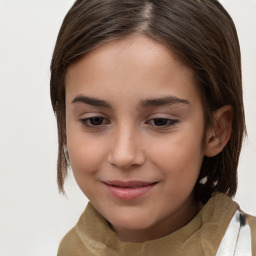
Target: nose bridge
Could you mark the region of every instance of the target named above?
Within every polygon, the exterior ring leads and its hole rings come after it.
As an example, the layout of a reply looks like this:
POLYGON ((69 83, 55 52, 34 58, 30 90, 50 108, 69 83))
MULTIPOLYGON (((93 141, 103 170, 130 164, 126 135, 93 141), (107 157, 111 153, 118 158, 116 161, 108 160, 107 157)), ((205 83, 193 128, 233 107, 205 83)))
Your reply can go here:
POLYGON ((142 147, 141 142, 141 135, 139 129, 134 126, 135 125, 128 124, 123 123, 122 125, 118 126, 116 130, 114 131, 112 147, 109 154, 109 159, 110 163, 120 168, 125 168, 129 167, 133 165, 141 165, 144 161, 144 156, 142 147))

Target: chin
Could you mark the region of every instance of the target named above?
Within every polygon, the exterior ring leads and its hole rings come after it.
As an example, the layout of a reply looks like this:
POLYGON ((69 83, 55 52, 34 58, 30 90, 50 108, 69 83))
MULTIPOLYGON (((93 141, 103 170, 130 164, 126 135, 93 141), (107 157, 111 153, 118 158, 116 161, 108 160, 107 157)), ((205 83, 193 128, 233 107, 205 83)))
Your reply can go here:
POLYGON ((111 215, 111 216, 108 220, 114 228, 115 227, 116 227, 129 230, 143 230, 148 229, 152 226, 154 225, 154 220, 151 215, 146 216, 141 213, 133 213, 135 214, 130 213, 126 213, 126 214, 111 215))
POLYGON ((113 222, 113 226, 115 226, 123 229, 132 230, 145 230, 150 228, 151 226, 151 224, 149 222, 145 221, 145 218, 142 220, 139 219, 134 221, 134 219, 119 221, 117 221, 113 222))

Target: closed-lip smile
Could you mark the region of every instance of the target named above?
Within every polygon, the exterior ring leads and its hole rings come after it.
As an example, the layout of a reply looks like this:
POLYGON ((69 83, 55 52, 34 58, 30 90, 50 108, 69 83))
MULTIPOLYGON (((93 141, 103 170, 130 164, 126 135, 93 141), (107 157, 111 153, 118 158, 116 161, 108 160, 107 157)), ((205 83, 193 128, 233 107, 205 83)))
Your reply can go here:
POLYGON ((158 182, 154 182, 136 181, 137 180, 129 181, 124 181, 114 180, 112 181, 107 181, 103 182, 108 191, 112 195, 116 198, 122 200, 128 201, 130 200, 134 200, 140 197, 141 197, 150 191, 158 182))

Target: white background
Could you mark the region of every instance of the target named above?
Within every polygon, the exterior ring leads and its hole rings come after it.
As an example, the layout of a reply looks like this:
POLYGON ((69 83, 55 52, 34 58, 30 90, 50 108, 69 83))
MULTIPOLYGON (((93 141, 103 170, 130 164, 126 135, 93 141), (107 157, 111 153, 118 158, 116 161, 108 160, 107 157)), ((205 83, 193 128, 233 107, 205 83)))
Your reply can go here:
MULTIPOLYGON (((56 255, 58 244, 62 237, 76 222, 86 205, 87 201, 77 187, 71 174, 66 184, 67 198, 58 194, 56 179, 57 137, 55 119, 51 109, 49 93, 49 67, 52 53, 59 27, 66 12, 74 1, 68 0, 0 0, 0 256, 52 256, 56 255)), ((241 44, 243 66, 245 107, 248 133, 248 137, 243 148, 239 171, 239 187, 236 199, 246 212, 256 215, 256 181, 256 111, 255 107, 256 87, 256 0, 223 0, 222 2, 233 18, 236 24, 241 44)))

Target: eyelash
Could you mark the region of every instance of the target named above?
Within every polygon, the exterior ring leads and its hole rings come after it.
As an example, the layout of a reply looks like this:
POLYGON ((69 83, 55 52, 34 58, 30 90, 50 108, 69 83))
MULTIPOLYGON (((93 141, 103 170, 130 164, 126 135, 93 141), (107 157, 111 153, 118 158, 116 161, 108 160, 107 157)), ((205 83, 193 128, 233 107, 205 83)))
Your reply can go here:
POLYGON ((161 118, 155 118, 151 119, 145 123, 148 123, 158 128, 167 128, 173 126, 179 122, 179 120, 177 119, 161 118), (156 125, 156 120, 161 122, 164 121, 164 124, 160 125, 156 125), (151 123, 153 120, 154 124, 151 123))
MULTIPOLYGON (((101 116, 94 116, 88 118, 80 119, 80 121, 84 127, 91 129, 99 129, 108 124, 110 124, 110 121, 107 119, 101 116), (92 124, 93 119, 95 121, 102 121, 98 124, 92 124)), ((160 118, 153 118, 149 120, 145 123, 154 126, 154 128, 159 129, 165 129, 176 125, 179 121, 178 119, 160 118), (160 121, 160 125, 158 125, 157 126, 156 121, 160 121), (162 125, 161 123, 162 121, 162 125)))

